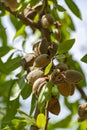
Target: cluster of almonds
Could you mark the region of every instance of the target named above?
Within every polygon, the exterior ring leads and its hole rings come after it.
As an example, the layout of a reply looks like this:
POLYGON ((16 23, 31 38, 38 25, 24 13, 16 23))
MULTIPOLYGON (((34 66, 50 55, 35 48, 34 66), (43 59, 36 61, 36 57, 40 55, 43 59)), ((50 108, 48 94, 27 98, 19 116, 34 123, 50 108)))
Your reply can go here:
POLYGON ((79 116, 78 121, 81 122, 85 120, 87 120, 87 103, 84 103, 80 105, 78 109, 78 114, 79 116))
MULTIPOLYGON (((73 94, 74 93, 75 85, 76 84, 82 79, 82 74, 81 76, 80 72, 73 70, 69 70, 66 64, 62 63, 60 63, 56 65, 54 65, 53 60, 58 48, 58 44, 54 42, 49 43, 46 39, 47 38, 43 38, 42 40, 38 42, 33 45, 33 49, 34 53, 30 53, 26 55, 26 56, 22 58, 21 63, 25 71, 26 69, 27 73, 27 77, 26 78, 28 83, 31 84, 32 84, 32 93, 37 95, 38 97, 43 87, 46 83, 50 81, 55 85, 57 86, 59 92, 64 96, 68 96, 73 94), (52 62, 52 66, 49 73, 46 75, 44 74, 45 68, 50 64, 48 63, 52 62)), ((48 111, 50 111, 52 113, 57 115, 60 111, 60 105, 58 99, 54 96, 53 95, 48 104, 48 111)))
MULTIPOLYGON (((42 37, 43 37, 41 41, 39 41, 33 45, 33 49, 34 53, 31 53, 27 54, 23 59, 22 57, 21 63, 23 67, 27 72, 27 76, 26 78, 28 83, 31 84, 32 84, 32 93, 37 95, 38 99, 42 90, 43 91, 45 86, 45 87, 45 91, 47 86, 46 85, 48 82, 52 82, 54 88, 55 85, 59 93, 65 96, 73 95, 75 88, 75 84, 77 84, 82 78, 82 74, 81 76, 80 72, 73 70, 69 70, 66 64, 62 63, 60 63, 56 65, 54 64, 53 59, 55 59, 55 55, 58 49, 58 44, 54 42, 50 42, 48 39, 46 31, 49 30, 50 26, 53 25, 55 26, 55 31, 53 32, 56 40, 59 41, 60 41, 61 35, 60 36, 59 26, 61 26, 60 22, 54 20, 54 18, 51 14, 47 13, 43 14, 39 21, 41 26, 42 37), (49 72, 46 75, 45 72, 46 68, 51 62, 52 64, 52 66, 49 72), (44 31, 45 35, 44 37, 43 33, 44 31)), ((56 96, 54 95, 52 95, 50 101, 49 100, 47 110, 56 115, 58 115, 60 111, 60 104, 56 96)), ((39 8, 39 11, 42 7, 42 4, 36 6, 31 9, 30 7, 26 8, 23 13, 26 17, 33 19, 36 15, 38 11, 39 8), (34 17, 31 17, 32 16, 34 17)), ((50 91, 49 93, 51 93, 50 91)))

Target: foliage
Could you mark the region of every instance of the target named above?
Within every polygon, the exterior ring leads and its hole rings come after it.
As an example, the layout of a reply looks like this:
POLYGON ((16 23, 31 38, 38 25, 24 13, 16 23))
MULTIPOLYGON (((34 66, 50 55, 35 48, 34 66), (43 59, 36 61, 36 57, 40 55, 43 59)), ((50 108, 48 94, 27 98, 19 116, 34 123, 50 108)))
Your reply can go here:
MULTIPOLYGON (((21 130, 19 129, 25 130, 29 129, 29 126, 31 126, 30 129, 32 130, 45 127, 44 130, 51 130, 67 128, 73 128, 74 124, 77 128, 77 130, 85 129, 84 125, 86 126, 85 122, 81 124, 77 122, 77 120, 73 121, 74 117, 77 115, 78 109, 80 102, 82 100, 87 101, 87 98, 84 89, 86 88, 86 84, 85 75, 79 63, 73 59, 72 55, 70 55, 69 51, 75 43, 75 38, 71 39, 71 32, 75 31, 75 26, 72 17, 68 13, 66 8, 59 4, 59 1, 55 0, 27 0, 26 1, 22 0, 18 1, 14 0, 13 4, 7 4, 2 0, 0 3, 0 128, 3 130, 21 130), (55 55, 55 50, 52 52, 48 49, 50 53, 52 53, 50 62, 46 66, 44 69, 44 73, 45 77, 50 75, 54 68, 53 62, 55 58, 58 63, 62 62, 67 65, 69 70, 73 69, 79 72, 83 75, 83 81, 82 81, 75 85, 75 89, 77 90, 77 94, 80 94, 81 99, 77 101, 70 102, 68 97, 73 98, 75 95, 71 97, 62 96, 64 103, 66 107, 71 113, 65 117, 61 120, 52 122, 48 119, 48 112, 45 108, 51 99, 51 98, 55 97, 55 102, 52 102, 52 105, 55 105, 56 99, 58 100, 56 107, 58 106, 59 111, 52 107, 50 112, 55 112, 52 114, 56 115, 56 113, 60 111, 60 107, 58 103, 61 102, 61 94, 56 85, 46 79, 47 82, 44 84, 42 89, 39 95, 32 93, 33 89, 32 84, 27 82, 26 78, 29 70, 23 69, 21 65, 21 59, 24 57, 26 42, 30 36, 29 37, 28 31, 31 27, 31 33, 34 39, 37 33, 37 39, 40 40, 46 37, 48 43, 50 41, 58 44, 58 48, 55 55), (41 27, 39 19, 41 20, 41 18, 46 12, 50 14, 54 17, 54 23, 47 28, 41 27), (12 44, 9 43, 9 35, 7 31, 8 26, 6 29, 3 20, 4 17, 6 20, 6 15, 10 22, 9 26, 13 26, 15 30, 15 34, 12 39, 12 44), (24 101, 31 97, 30 104, 30 113, 26 114, 21 108, 22 104, 20 98, 24 101), (22 50, 18 50, 14 47, 13 42, 20 38, 24 38, 21 46, 22 50), (34 113, 37 109, 37 101, 38 103, 39 111, 35 115, 34 113), (28 3, 30 6, 29 8, 27 7, 28 3), (60 16, 62 12, 62 17, 60 16), (57 33, 55 36, 55 31, 57 33)), ((64 0, 65 3, 71 11, 77 18, 82 19, 80 11, 78 7, 73 0, 64 0)), ((81 61, 87 63, 87 54, 82 57, 81 61)), ((39 49, 42 49, 40 44, 39 49)), ((67 76, 63 73, 62 74, 63 76, 67 76)), ((11 0, 6 0, 9 1, 11 0)), ((64 78, 66 77, 61 77, 64 78)))

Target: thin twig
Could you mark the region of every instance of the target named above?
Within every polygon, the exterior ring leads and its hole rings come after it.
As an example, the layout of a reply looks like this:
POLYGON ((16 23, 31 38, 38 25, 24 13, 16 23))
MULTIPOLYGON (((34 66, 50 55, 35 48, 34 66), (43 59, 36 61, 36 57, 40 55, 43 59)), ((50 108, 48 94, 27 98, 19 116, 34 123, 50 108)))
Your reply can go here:
POLYGON ((46 122, 46 124, 44 130, 47 130, 48 123, 49 119, 49 112, 47 108, 48 108, 48 102, 47 102, 45 110, 46 122))
MULTIPOLYGON (((34 112, 34 118, 36 119, 38 114, 40 113, 38 106, 38 101, 36 104, 35 114, 34 112)), ((38 127, 34 126, 32 126, 31 125, 30 130, 38 130, 38 127)))

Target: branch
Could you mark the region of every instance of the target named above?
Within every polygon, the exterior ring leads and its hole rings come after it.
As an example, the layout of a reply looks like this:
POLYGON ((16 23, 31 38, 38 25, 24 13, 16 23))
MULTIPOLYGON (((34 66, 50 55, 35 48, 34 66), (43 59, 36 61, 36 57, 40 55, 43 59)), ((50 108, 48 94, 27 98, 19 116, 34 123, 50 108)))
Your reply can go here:
POLYGON ((46 124, 44 130, 47 130, 48 123, 49 119, 49 115, 48 106, 48 101, 45 108, 45 110, 46 122, 46 124))
MULTIPOLYGON (((39 109, 38 108, 38 103, 37 101, 36 108, 34 115, 35 120, 36 119, 38 114, 40 113, 39 109)), ((34 126, 32 126, 31 125, 30 130, 38 130, 38 127, 34 126)))
MULTIPOLYGON (((3 7, 9 12, 13 15, 21 20, 22 20, 22 22, 26 25, 30 26, 32 29, 33 30, 35 30, 35 28, 39 29, 38 24, 36 23, 32 20, 27 17, 26 17, 21 13, 20 15, 19 13, 15 11, 16 12, 10 11, 12 10, 8 7, 7 7, 3 4, 3 7)), ((1 5, 2 3, 3 2, 0 2, 1 5)))

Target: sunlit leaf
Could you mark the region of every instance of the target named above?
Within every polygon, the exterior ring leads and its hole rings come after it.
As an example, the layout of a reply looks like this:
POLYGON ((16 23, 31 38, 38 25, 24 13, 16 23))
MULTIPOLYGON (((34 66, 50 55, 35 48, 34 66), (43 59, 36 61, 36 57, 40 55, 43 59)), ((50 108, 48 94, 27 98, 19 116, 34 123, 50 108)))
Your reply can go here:
POLYGON ((52 62, 51 61, 45 69, 45 70, 44 74, 47 75, 50 71, 52 66, 52 62))
POLYGON ((78 7, 74 2, 73 0, 65 0, 66 3, 69 8, 78 18, 82 19, 80 11, 78 7))
POLYGON ((25 25, 23 25, 16 33, 13 39, 13 40, 20 36, 23 36, 25 39, 26 35, 25 30, 25 25))
POLYGON ((85 55, 81 58, 81 61, 87 63, 87 54, 85 55))
POLYGON ((37 116, 36 123, 36 124, 38 128, 44 128, 46 124, 46 118, 44 114, 42 113, 41 113, 37 116))
POLYGON ((74 45, 75 39, 69 39, 71 40, 67 40, 60 44, 58 49, 58 53, 65 53, 69 51, 72 47, 74 45))

